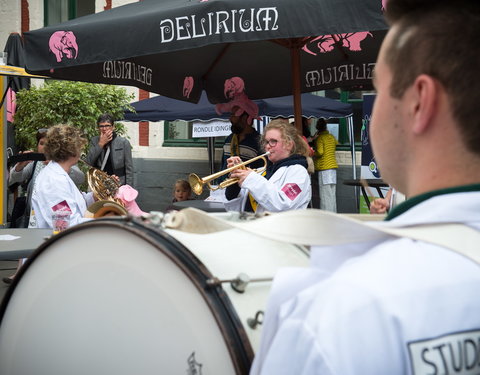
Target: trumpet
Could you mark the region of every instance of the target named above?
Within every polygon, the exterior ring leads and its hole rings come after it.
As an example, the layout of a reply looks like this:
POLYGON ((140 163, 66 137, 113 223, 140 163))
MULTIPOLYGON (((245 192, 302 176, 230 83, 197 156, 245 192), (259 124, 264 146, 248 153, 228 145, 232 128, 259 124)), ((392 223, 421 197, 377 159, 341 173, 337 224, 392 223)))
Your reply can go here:
POLYGON ((245 169, 245 166, 257 160, 262 159, 264 162, 264 167, 252 170, 257 173, 262 173, 266 170, 267 164, 267 157, 271 152, 267 152, 263 154, 231 167, 205 177, 201 178, 197 175, 193 173, 190 174, 188 180, 193 192, 198 195, 202 194, 203 190, 203 185, 207 185, 210 190, 213 191, 220 189, 223 189, 238 182, 238 178, 229 178, 221 182, 217 187, 212 186, 210 182, 218 178, 235 170, 240 168, 245 169))

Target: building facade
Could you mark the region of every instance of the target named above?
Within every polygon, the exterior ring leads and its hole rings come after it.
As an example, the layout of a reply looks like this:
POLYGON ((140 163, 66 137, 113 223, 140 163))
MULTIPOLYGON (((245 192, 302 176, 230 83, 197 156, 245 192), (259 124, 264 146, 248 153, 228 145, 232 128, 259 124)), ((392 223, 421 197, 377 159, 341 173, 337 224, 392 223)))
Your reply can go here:
MULTIPOLYGON (((201 176, 211 173, 208 161, 208 154, 205 140, 192 140, 188 125, 180 123, 172 124, 161 122, 146 122, 136 123, 124 122, 128 130, 127 135, 132 145, 135 168, 135 186, 139 192, 138 203, 144 211, 162 210, 171 203, 173 194, 172 189, 175 181, 180 178, 186 178, 191 171, 201 176)), ((0 47, 4 46, 10 33, 14 32, 21 33, 59 23, 70 19, 120 6, 135 1, 129 0, 0 0, 0 47)), ((339 165, 337 196, 339 212, 356 212, 353 187, 343 186, 342 180, 352 178, 352 162, 351 153, 345 150, 341 150, 336 152, 339 165)), ((156 95, 134 87, 126 87, 127 91, 135 95, 136 100, 141 100, 156 95)), ((221 145, 217 143, 215 154, 215 161, 218 168, 221 158, 221 145)), ((355 160, 360 161, 359 153, 355 160)))

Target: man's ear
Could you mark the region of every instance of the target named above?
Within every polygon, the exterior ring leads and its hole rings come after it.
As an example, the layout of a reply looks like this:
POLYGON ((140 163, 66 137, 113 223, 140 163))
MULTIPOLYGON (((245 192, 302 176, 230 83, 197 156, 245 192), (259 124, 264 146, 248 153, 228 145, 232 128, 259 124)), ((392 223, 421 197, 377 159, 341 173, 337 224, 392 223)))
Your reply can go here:
POLYGON ((412 125, 412 129, 415 134, 420 134, 426 131, 431 123, 437 109, 440 86, 439 82, 432 77, 425 74, 422 74, 417 77, 410 90, 411 100, 411 111, 413 123, 412 125))

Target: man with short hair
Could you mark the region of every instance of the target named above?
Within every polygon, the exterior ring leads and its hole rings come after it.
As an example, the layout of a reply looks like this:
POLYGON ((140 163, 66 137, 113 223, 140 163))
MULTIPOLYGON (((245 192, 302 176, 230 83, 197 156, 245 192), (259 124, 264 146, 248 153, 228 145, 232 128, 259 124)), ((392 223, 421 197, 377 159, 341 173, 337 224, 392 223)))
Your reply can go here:
MULTIPOLYGON (((242 161, 246 161, 261 154, 260 135, 257 130, 253 126, 253 120, 245 109, 235 105, 231 110, 230 121, 232 125, 231 128, 232 133, 225 140, 223 148, 222 169, 225 169, 227 165, 226 160, 232 156, 240 156, 242 161)), ((255 164, 262 165, 261 160, 255 164)))
MULTIPOLYGON (((480 128, 476 93, 480 90, 479 60, 480 4, 477 0, 388 0, 386 13, 391 27, 383 43, 376 65, 374 83, 377 91, 370 131, 374 153, 384 180, 410 198, 390 211, 386 221, 371 226, 379 230, 396 230, 401 236, 383 236, 311 248, 311 269, 285 272, 276 278, 265 316, 261 347, 256 356, 251 374, 469 374, 478 373, 480 342, 480 266, 472 257, 478 256, 480 235, 480 128)), ((343 232, 347 237, 351 231, 347 223, 343 232)))
POLYGON ((129 185, 133 188, 133 170, 132 149, 130 143, 127 139, 117 135, 115 131, 114 120, 110 114, 101 114, 97 120, 97 124, 99 132, 99 136, 94 136, 90 141, 88 153, 86 157, 86 162, 110 175, 116 175, 119 179, 120 185, 129 185))

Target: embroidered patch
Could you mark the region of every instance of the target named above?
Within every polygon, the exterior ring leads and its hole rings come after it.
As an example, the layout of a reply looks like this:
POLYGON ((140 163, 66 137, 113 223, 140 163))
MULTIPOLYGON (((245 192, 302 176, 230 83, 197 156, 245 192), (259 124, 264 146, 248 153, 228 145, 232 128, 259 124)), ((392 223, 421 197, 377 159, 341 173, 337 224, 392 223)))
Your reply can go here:
POLYGON ((462 375, 478 374, 478 368, 480 365, 480 330, 475 330, 449 334, 439 337, 407 343, 410 356, 412 370, 412 374, 464 374, 462 375))
POLYGON ((301 192, 302 191, 300 187, 297 184, 293 183, 289 183, 285 185, 281 189, 289 199, 293 201, 301 192))
POLYGON ((65 199, 64 201, 61 202, 53 206, 52 207, 52 211, 58 211, 62 210, 72 212, 72 211, 65 199))

